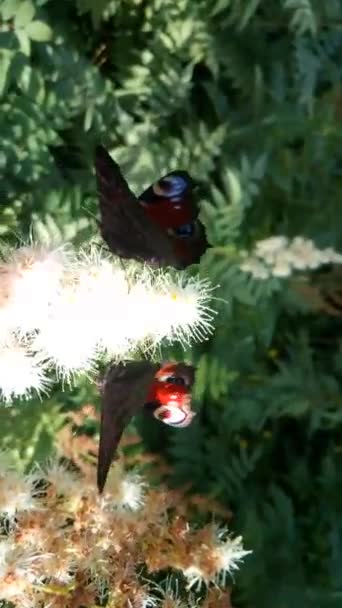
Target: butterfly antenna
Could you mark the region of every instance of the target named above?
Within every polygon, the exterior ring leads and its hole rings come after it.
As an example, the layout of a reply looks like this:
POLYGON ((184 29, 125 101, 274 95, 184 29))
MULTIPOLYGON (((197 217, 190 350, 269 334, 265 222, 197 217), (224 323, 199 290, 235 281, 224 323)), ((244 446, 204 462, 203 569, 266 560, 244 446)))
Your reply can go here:
POLYGON ((86 213, 84 214, 93 219, 97 222, 98 222, 98 219, 96 214, 90 210, 85 206, 82 203, 80 206, 80 209, 86 213))

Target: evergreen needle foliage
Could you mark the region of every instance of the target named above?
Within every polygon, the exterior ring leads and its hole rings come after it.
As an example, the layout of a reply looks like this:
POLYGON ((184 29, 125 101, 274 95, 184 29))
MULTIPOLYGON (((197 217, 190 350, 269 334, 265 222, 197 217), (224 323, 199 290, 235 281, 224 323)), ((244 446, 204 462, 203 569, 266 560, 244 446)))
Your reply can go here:
MULTIPOLYGON (((198 366, 195 397, 199 414, 189 429, 165 432, 153 425, 143 431, 147 445, 165 453, 172 464, 172 483, 191 483, 194 490, 218 499, 234 512, 233 526, 253 552, 236 578, 232 603, 237 608, 338 608, 342 601, 342 507, 341 290, 342 276, 338 260, 342 251, 341 204, 342 3, 336 0, 102 0, 0 0, 0 25, 1 235, 9 244, 32 228, 42 236, 81 244, 96 231, 97 202, 92 164, 94 146, 101 142, 110 149, 137 193, 164 173, 177 168, 188 170, 199 183, 203 218, 212 247, 201 261, 200 274, 221 287, 216 291, 218 314, 214 337, 188 354, 198 366), (265 239, 280 236, 297 243, 310 243, 311 250, 325 252, 324 263, 297 262, 288 273, 289 258, 277 259, 271 273, 245 272, 243 264, 265 239)), ((0 410, 2 441, 24 467, 48 452, 65 413, 91 397, 84 383, 62 399, 59 391, 41 409, 34 403, 0 410)))

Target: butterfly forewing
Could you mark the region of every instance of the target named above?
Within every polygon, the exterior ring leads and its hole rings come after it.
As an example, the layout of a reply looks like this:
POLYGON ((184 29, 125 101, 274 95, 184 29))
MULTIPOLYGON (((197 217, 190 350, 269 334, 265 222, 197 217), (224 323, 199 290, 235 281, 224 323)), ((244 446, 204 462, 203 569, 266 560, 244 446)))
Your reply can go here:
POLYGON ((146 401, 149 389, 160 366, 147 361, 133 362, 125 364, 115 364, 109 368, 102 385, 102 401, 100 435, 98 462, 97 481, 99 492, 103 491, 110 465, 116 454, 117 447, 125 428, 131 419, 143 406, 146 401))
POLYGON ((95 156, 95 165, 100 207, 100 229, 103 238, 112 252, 120 257, 153 263, 159 266, 170 266, 179 267, 179 261, 168 238, 156 225, 151 222, 123 177, 119 167, 102 146, 97 146, 95 156))

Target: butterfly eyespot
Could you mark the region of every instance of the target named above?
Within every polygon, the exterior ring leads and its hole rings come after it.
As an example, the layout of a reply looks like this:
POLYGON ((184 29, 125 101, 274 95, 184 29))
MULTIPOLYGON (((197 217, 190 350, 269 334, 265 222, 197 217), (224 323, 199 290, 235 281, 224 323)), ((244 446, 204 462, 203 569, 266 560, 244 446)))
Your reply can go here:
POLYGON ((173 229, 168 230, 168 233, 179 238, 188 238, 194 235, 195 231, 195 224, 193 223, 188 223, 190 224, 185 224, 173 229))
POLYGON ((188 182, 182 177, 178 175, 170 175, 163 178, 156 183, 153 188, 155 194, 159 196, 163 196, 171 199, 179 197, 184 193, 188 186, 188 182))
MULTIPOLYGON (((162 187, 161 182, 158 182, 152 186, 153 191, 156 196, 161 197, 168 196, 168 191, 162 187)), ((149 202, 151 202, 150 200, 149 202)))
POLYGON ((187 413, 177 407, 168 405, 166 406, 161 406, 154 411, 154 417, 161 421, 170 426, 183 426, 187 419, 187 413))
POLYGON ((159 376, 159 381, 162 382, 166 382, 170 384, 185 386, 185 381, 183 377, 179 376, 171 376, 166 374, 164 375, 159 376))
POLYGON ((168 376, 166 380, 167 383, 184 386, 185 385, 185 381, 183 377, 177 376, 168 376))

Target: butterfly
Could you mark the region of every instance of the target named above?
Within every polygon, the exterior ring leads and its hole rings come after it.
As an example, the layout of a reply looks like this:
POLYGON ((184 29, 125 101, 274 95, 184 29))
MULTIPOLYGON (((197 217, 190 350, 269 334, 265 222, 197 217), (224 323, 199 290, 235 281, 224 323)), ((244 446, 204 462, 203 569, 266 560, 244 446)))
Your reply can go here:
POLYGON ((108 370, 101 385, 102 400, 100 434, 97 476, 97 483, 99 494, 103 491, 111 463, 115 459, 118 445, 124 430, 134 415, 141 410, 170 426, 177 427, 185 427, 190 424, 195 414, 191 409, 191 391, 195 376, 194 367, 181 363, 167 363, 162 365, 146 361, 131 361, 126 363, 113 364, 108 370))
POLYGON ((97 146, 95 153, 95 167, 99 199, 100 215, 100 230, 103 238, 112 252, 122 258, 136 260, 159 266, 171 266, 181 269, 198 262, 208 246, 204 228, 198 218, 199 210, 193 199, 193 181, 186 171, 175 171, 166 175, 146 190, 137 198, 130 189, 118 165, 111 157, 103 146, 97 146))

